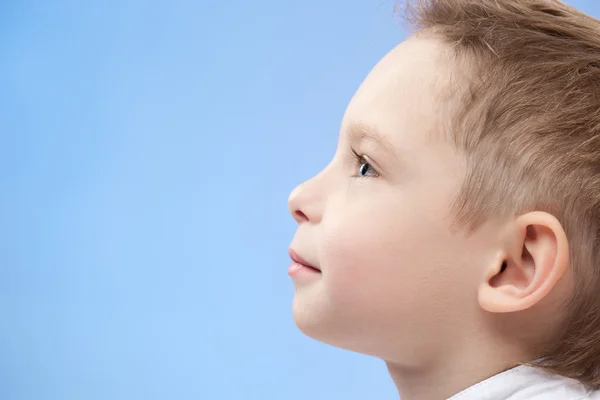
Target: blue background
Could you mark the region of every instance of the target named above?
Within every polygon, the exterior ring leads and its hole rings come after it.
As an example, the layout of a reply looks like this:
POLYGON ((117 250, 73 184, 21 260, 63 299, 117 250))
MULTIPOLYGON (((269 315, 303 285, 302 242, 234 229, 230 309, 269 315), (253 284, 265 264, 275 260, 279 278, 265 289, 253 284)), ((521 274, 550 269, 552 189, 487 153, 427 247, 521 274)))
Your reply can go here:
MULTIPOLYGON (((406 36, 393 14, 393 1, 378 0, 228 1, 173 0, 169 1, 109 0, 95 4, 72 0, 0 2, 0 394, 2 400, 42 399, 392 399, 398 396, 382 361, 323 345, 303 336, 295 327, 290 313, 293 287, 287 275, 287 249, 296 225, 287 212, 287 194, 298 183, 319 171, 334 153, 340 119, 354 91, 378 59, 406 36)), ((600 15, 600 6, 592 0, 569 2, 594 15, 600 15)))

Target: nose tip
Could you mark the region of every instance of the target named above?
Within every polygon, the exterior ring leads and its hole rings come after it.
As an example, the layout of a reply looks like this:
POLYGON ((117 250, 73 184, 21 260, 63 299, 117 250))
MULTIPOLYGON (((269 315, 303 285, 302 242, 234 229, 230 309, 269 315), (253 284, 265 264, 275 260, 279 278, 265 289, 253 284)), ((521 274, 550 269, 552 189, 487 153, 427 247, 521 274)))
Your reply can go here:
POLYGON ((300 223, 307 220, 307 216, 300 209, 299 202, 300 190, 302 189, 298 186, 293 189, 288 198, 288 208, 290 213, 296 222, 300 223))
POLYGON ((322 174, 320 174, 302 183, 293 190, 288 197, 288 207, 291 214, 297 223, 309 222, 312 223, 319 223, 322 217, 325 193, 323 189, 324 185, 320 183, 322 174))

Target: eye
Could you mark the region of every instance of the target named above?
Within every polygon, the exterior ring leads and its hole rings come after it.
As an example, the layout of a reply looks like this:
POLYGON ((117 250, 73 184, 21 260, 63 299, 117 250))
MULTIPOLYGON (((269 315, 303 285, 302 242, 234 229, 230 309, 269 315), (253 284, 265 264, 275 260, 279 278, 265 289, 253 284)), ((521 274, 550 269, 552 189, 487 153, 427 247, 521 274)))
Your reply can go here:
POLYGON ((365 157, 359 154, 353 150, 354 157, 356 161, 356 165, 358 166, 358 170, 355 176, 359 178, 374 177, 378 177, 379 175, 373 168, 365 157))
POLYGON ((365 160, 360 165, 358 171, 358 175, 359 177, 363 177, 372 176, 372 175, 377 176, 377 174, 373 169, 369 163, 365 160))

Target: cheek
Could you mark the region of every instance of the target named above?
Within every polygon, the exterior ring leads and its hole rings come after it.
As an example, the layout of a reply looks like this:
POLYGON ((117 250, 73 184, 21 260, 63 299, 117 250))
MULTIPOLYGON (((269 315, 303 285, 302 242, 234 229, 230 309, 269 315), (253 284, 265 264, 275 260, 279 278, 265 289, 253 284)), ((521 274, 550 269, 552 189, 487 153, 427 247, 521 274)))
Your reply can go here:
POLYGON ((440 218, 435 218, 410 210, 406 211, 397 209, 397 205, 383 205, 379 207, 370 207, 338 215, 328 221, 325 227, 321 258, 325 270, 324 281, 331 304, 335 304, 341 312, 346 311, 355 316, 361 314, 368 318, 377 318, 386 313, 395 314, 409 312, 425 305, 427 293, 439 293, 453 278, 451 264, 453 260, 448 241, 447 228, 441 224, 440 218))
MULTIPOLYGON (((379 287, 378 294, 384 296, 385 286, 407 278, 402 265, 413 263, 421 251, 411 245, 412 238, 407 236, 407 222, 374 211, 365 213, 353 212, 331 219, 326 227, 322 257, 324 264, 327 268, 325 276, 331 296, 340 302, 345 301, 359 304, 351 304, 355 307, 360 306, 360 300, 368 297, 373 301, 374 289, 379 287)), ((367 305, 374 302, 370 301, 367 305)))
POLYGON ((388 194, 384 200, 377 202, 378 196, 371 196, 370 201, 362 203, 356 200, 331 204, 320 226, 317 244, 318 258, 324 273, 320 282, 299 292, 295 300, 295 314, 298 325, 306 334, 330 344, 355 351, 382 357, 392 347, 406 354, 431 345, 426 332, 439 332, 440 326, 447 328, 463 320, 455 311, 464 309, 471 296, 464 275, 470 252, 464 240, 453 236, 441 212, 432 207, 425 207, 417 201, 389 201, 393 196, 388 194))

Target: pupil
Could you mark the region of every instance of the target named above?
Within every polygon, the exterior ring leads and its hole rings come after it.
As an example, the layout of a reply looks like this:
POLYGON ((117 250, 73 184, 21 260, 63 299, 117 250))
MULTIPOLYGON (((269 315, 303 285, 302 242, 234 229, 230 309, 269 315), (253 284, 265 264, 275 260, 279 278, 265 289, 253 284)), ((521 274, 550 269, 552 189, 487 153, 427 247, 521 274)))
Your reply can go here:
POLYGON ((360 166, 359 174, 360 172, 360 175, 365 175, 368 171, 368 164, 364 163, 360 166))

